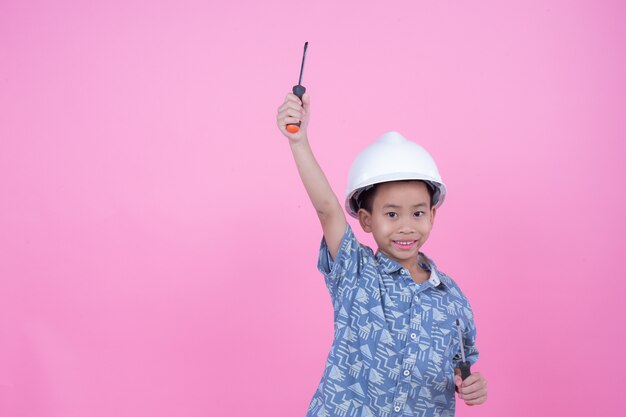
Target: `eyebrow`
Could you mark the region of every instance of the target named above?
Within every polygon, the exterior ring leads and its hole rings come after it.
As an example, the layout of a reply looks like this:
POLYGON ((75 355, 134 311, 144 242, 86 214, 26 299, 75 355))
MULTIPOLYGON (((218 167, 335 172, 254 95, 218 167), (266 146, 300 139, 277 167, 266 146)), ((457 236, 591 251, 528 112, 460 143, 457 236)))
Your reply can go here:
MULTIPOLYGON (((381 208, 385 209, 386 208, 399 209, 403 208, 401 206, 393 204, 386 204, 381 208)), ((428 206, 427 205, 426 203, 420 203, 412 206, 410 207, 412 208, 416 208, 428 206)))

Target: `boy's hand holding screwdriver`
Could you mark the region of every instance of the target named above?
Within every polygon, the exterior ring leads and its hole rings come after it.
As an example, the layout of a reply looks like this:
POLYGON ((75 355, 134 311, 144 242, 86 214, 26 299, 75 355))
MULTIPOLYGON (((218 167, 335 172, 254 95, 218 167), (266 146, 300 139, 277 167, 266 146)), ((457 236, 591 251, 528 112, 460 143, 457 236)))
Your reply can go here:
POLYGON ((473 372, 470 376, 463 380, 461 376, 460 370, 455 371, 454 381, 457 388, 459 399, 463 400, 468 406, 483 404, 487 398, 487 383, 482 374, 478 372, 473 372))
POLYGON ((309 121, 310 111, 310 99, 308 94, 304 93, 302 100, 292 93, 288 93, 282 105, 278 108, 277 119, 277 123, 280 130, 292 143, 302 139, 307 139, 307 129, 309 121), (292 125, 299 122, 301 123, 298 131, 294 133, 288 132, 287 127, 288 123, 292 125))
POLYGON ((309 42, 305 42, 304 47, 299 79, 298 84, 293 87, 292 93, 288 94, 283 104, 278 110, 277 121, 279 128, 283 134, 289 138, 292 144, 301 139, 306 139, 306 129, 308 125, 308 117, 310 106, 309 98, 306 93, 306 89, 302 84, 302 78, 307 50, 309 42))
POLYGON ((460 399, 464 400, 467 405, 475 405, 482 404, 487 399, 487 387, 486 381, 481 373, 472 373, 470 363, 466 360, 461 323, 457 318, 456 323, 460 346, 461 360, 459 368, 455 369, 455 374, 454 381, 460 399))

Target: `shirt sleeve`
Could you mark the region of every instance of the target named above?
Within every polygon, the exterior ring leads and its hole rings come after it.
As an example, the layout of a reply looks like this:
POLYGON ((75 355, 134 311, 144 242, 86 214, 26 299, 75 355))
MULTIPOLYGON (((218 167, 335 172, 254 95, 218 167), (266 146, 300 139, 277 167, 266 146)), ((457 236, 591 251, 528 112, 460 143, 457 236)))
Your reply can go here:
POLYGON ((344 294, 346 287, 350 287, 350 283, 356 279, 358 273, 359 263, 359 259, 361 256, 361 250, 359 242, 357 241, 349 224, 348 223, 335 259, 333 260, 331 256, 327 245, 325 239, 322 239, 318 261, 318 269, 324 276, 327 288, 335 305, 335 307, 344 294))

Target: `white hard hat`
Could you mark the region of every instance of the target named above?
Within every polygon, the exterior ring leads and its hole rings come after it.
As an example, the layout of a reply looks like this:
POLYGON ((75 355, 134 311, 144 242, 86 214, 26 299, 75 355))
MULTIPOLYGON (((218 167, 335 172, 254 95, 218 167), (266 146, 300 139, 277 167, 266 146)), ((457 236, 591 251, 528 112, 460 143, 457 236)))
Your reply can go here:
POLYGON ((404 138, 400 133, 393 131, 384 134, 375 142, 365 148, 357 155, 350 169, 346 194, 345 208, 351 216, 356 217, 359 209, 359 195, 364 191, 379 183, 402 180, 422 180, 431 186, 433 190, 433 203, 436 208, 442 205, 446 195, 446 187, 441 178, 434 160, 426 150, 417 144, 404 138))

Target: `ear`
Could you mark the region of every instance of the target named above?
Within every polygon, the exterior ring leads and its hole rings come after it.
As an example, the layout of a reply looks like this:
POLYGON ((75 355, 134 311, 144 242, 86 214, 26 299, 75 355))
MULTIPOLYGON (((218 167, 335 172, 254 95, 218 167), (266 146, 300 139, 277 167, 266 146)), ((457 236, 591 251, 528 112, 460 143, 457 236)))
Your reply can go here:
POLYGON ((434 223, 434 222, 437 210, 435 207, 432 207, 431 210, 431 214, 430 219, 431 227, 434 223))
POLYGON ((360 208, 357 214, 359 222, 363 230, 367 233, 371 233, 372 229, 371 224, 371 219, 372 217, 370 213, 366 210, 362 208, 360 208))

